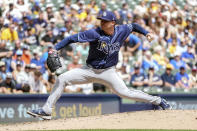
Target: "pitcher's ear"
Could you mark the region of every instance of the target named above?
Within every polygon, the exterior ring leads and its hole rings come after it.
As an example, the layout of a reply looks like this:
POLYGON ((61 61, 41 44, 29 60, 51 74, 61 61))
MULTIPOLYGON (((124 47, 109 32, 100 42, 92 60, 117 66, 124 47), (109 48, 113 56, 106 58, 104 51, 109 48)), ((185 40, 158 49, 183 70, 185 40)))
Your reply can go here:
POLYGON ((114 26, 116 23, 116 21, 113 21, 114 26))

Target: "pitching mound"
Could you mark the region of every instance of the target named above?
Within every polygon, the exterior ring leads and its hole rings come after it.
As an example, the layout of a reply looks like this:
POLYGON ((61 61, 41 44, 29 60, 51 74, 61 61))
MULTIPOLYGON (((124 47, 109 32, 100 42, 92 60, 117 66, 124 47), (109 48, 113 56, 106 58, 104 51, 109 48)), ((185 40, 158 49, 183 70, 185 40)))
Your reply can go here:
POLYGON ((126 113, 119 113, 107 115, 99 116, 84 117, 67 119, 63 119, 47 121, 32 122, 8 125, 0 125, 0 130, 4 131, 7 130, 13 131, 16 130, 42 130, 75 129, 197 129, 197 110, 171 110, 167 111, 142 111, 126 113))

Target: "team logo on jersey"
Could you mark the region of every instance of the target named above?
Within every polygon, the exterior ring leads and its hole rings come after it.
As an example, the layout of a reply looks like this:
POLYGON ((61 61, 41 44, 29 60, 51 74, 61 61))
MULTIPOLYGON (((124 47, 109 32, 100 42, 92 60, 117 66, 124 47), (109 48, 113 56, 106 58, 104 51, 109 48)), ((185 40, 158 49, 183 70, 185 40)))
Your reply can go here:
POLYGON ((115 51, 119 51, 120 47, 120 43, 119 42, 108 44, 104 41, 99 41, 99 43, 97 49, 105 53, 106 54, 111 54, 115 52, 115 51))
POLYGON ((108 45, 107 44, 106 42, 102 42, 101 44, 102 48, 104 48, 108 45))

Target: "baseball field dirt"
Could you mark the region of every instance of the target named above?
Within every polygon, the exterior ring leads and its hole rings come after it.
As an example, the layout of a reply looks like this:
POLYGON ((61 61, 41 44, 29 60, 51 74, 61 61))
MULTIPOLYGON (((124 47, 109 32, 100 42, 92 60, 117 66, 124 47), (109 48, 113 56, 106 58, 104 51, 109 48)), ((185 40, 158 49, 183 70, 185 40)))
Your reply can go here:
POLYGON ((75 118, 63 119, 46 121, 30 122, 16 124, 6 125, 0 125, 0 130, 3 131, 29 130, 56 130, 77 129, 166 129, 170 130, 175 129, 180 129, 197 130, 197 110, 173 110, 163 111, 159 110, 161 111, 143 111, 124 113, 118 113, 106 115, 85 117, 75 118))

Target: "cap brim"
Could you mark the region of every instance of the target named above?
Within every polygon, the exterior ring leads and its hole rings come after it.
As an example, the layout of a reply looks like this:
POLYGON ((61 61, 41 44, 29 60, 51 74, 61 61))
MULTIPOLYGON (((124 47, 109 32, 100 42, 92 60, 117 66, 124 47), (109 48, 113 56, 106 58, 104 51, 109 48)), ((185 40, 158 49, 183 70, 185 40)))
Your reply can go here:
POLYGON ((102 20, 108 21, 112 21, 114 20, 105 19, 107 18, 97 17, 97 19, 102 20))

